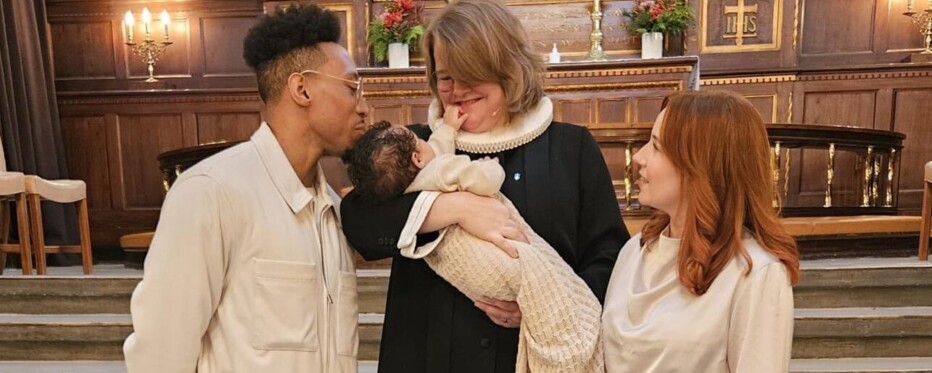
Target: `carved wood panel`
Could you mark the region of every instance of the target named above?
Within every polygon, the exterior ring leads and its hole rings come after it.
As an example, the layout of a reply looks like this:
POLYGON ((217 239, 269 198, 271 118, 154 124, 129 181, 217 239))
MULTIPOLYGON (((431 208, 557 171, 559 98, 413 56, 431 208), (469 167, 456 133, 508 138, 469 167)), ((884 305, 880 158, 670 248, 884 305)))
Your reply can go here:
POLYGON ((932 89, 914 88, 916 89, 903 89, 894 91, 893 130, 909 134, 904 142, 904 148, 901 160, 902 171, 900 181, 900 205, 912 206, 916 207, 920 206, 922 197, 923 171, 924 164, 932 159, 932 123, 930 119, 932 115, 932 89))

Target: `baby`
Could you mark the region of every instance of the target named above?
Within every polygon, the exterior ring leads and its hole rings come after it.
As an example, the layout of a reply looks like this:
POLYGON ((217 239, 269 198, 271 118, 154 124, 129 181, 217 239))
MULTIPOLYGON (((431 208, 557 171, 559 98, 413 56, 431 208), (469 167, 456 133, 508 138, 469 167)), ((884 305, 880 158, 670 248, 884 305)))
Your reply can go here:
POLYGON ((588 287, 550 245, 529 227, 512 204, 499 191, 504 180, 504 171, 497 159, 470 160, 467 155, 455 155, 455 135, 465 119, 456 107, 447 107, 442 126, 436 128, 426 143, 407 128, 381 121, 368 130, 354 147, 344 155, 350 178, 363 198, 378 202, 416 191, 467 192, 497 198, 511 210, 512 215, 523 227, 531 243, 512 242, 520 257, 514 260, 489 242, 480 239, 453 225, 441 231, 436 245, 427 249, 402 249, 401 255, 411 258, 423 258, 435 272, 471 299, 489 298, 517 302, 522 313, 516 372, 604 372, 601 339, 601 305, 588 287))

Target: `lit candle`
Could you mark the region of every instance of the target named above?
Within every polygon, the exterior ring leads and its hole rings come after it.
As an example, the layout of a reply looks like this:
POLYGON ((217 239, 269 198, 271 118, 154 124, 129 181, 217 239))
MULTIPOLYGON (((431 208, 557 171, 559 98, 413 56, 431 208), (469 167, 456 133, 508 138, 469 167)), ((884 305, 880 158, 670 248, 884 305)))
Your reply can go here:
POLYGON ((164 35, 166 40, 170 39, 169 38, 169 32, 170 18, 168 13, 167 10, 163 10, 161 14, 161 22, 163 23, 164 27, 164 35))
POLYGON ((913 11, 913 0, 907 0, 907 12, 910 13, 913 11))
POLYGON ((149 27, 152 17, 151 19, 151 14, 147 8, 144 8, 142 12, 142 19, 144 23, 145 29, 145 33, 146 39, 149 39, 149 27))
POLYGON ((601 8, 600 4, 600 0, 594 0, 594 3, 593 12, 600 12, 601 8))
POLYGON ((131 11, 127 11, 124 18, 123 22, 127 30, 128 42, 131 43, 133 42, 133 35, 134 17, 131 11))

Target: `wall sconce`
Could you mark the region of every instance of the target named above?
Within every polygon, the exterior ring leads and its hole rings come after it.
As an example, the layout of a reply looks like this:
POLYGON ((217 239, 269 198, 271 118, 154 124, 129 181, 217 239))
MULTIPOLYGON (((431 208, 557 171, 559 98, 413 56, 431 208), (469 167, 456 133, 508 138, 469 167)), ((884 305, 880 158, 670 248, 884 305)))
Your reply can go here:
POLYGON ((131 11, 126 11, 123 22, 127 39, 125 44, 131 47, 134 54, 140 56, 142 60, 148 67, 148 71, 149 77, 144 82, 157 82, 158 80, 154 78, 154 67, 157 62, 160 55, 173 43, 170 39, 169 34, 170 18, 167 10, 163 10, 161 14, 161 22, 164 27, 164 39, 159 42, 153 39, 150 31, 152 24, 152 17, 148 8, 144 8, 141 13, 142 21, 144 28, 144 39, 139 43, 134 42, 134 34, 135 18, 131 11))
POLYGON ((932 61, 932 0, 929 0, 927 8, 923 11, 918 13, 913 10, 913 0, 907 0, 907 11, 903 13, 911 19, 914 25, 918 27, 920 32, 924 38, 924 50, 920 53, 914 54, 909 58, 913 62, 925 62, 932 61))

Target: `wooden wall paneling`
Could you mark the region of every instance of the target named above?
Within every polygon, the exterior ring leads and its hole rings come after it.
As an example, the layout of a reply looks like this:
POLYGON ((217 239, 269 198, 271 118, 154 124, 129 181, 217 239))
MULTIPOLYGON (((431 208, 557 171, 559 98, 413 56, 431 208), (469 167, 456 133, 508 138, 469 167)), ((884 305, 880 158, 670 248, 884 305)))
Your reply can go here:
POLYGON ((195 146, 199 144, 198 137, 198 117, 197 113, 189 112, 182 112, 182 146, 185 147, 195 146))
POLYGON ((56 79, 63 80, 84 80, 117 79, 117 70, 114 55, 115 42, 113 32, 113 24, 108 20, 96 20, 83 18, 63 20, 48 23, 51 36, 52 56, 56 79))
POLYGON ((151 114, 149 115, 120 115, 118 124, 121 148, 120 165, 123 171, 124 180, 124 198, 127 210, 138 209, 151 209, 160 208, 164 194, 162 183, 162 176, 158 169, 156 158, 159 153, 183 147, 182 115, 176 114, 151 114))
POLYGON ((409 105, 410 111, 410 118, 413 123, 428 123, 429 103, 419 104, 414 103, 409 105))
MULTIPOLYGON (((906 9, 906 1, 891 1, 888 5, 887 11, 883 21, 884 25, 887 29, 886 38, 886 47, 883 52, 895 54, 898 57, 908 53, 917 52, 922 50, 924 45, 924 38, 919 29, 912 22, 910 18, 902 14, 906 9)), ((914 1, 914 11, 921 13, 928 7, 928 3, 921 1, 914 1)))
POLYGON ((554 118, 559 121, 588 127, 592 126, 593 120, 592 99, 578 98, 580 99, 564 99, 555 101, 555 109, 554 118))
POLYGON ((220 142, 232 142, 248 140, 251 136, 258 128, 261 122, 260 114, 255 112, 253 113, 200 113, 196 114, 197 131, 197 141, 196 145, 220 142))
POLYGON ((371 123, 375 123, 384 120, 397 125, 404 125, 410 123, 402 104, 393 102, 394 103, 388 103, 376 101, 369 101, 370 111, 371 123))
POLYGON ((665 96, 648 96, 646 97, 637 97, 633 99, 633 103, 635 123, 646 124, 650 124, 654 123, 661 110, 662 103, 665 96))
POLYGON ((248 31, 256 22, 256 18, 253 14, 243 16, 207 17, 200 18, 202 53, 200 57, 204 66, 203 77, 222 77, 237 76, 254 77, 252 70, 248 67, 243 58, 243 43, 248 31))
POLYGON ((876 0, 861 0, 857 1, 843 0, 808 0, 803 2, 803 24, 800 55, 831 55, 835 56, 872 53, 875 28, 875 18, 876 0))
POLYGON ((904 212, 918 214, 922 199, 923 167, 926 162, 932 161, 932 127, 932 105, 928 105, 932 100, 932 89, 927 88, 899 89, 894 92, 895 96, 893 115, 893 126, 892 130, 908 134, 904 142, 904 147, 901 158, 899 205, 904 212))
POLYGON ((88 207, 92 209, 108 209, 112 207, 108 156, 106 147, 99 146, 108 142, 106 122, 104 116, 99 116, 77 117, 67 117, 61 118, 62 134, 69 174, 68 178, 83 180, 87 184, 88 200, 88 207))
POLYGON ((631 110, 629 110, 630 103, 630 99, 626 98, 606 98, 596 100, 596 108, 595 112, 596 118, 590 128, 618 128, 629 127, 631 124, 631 110))

